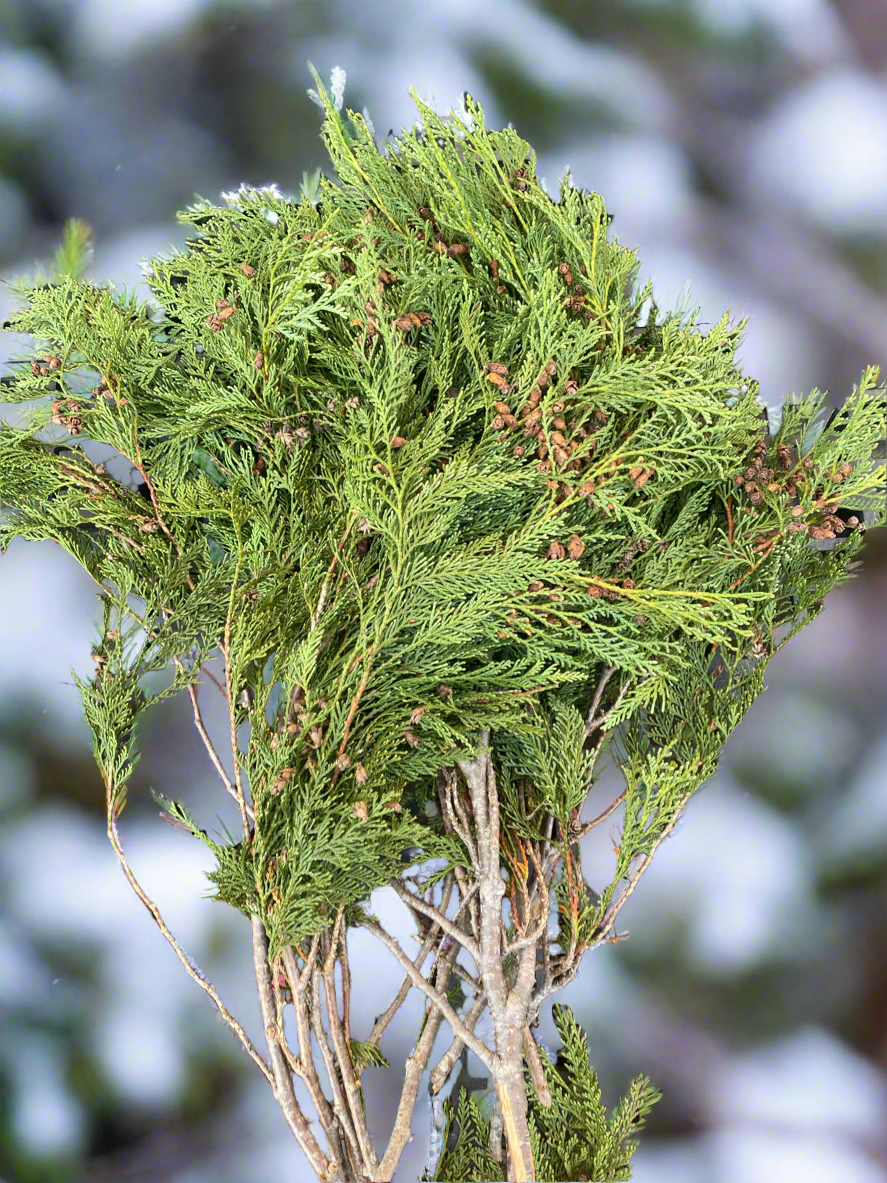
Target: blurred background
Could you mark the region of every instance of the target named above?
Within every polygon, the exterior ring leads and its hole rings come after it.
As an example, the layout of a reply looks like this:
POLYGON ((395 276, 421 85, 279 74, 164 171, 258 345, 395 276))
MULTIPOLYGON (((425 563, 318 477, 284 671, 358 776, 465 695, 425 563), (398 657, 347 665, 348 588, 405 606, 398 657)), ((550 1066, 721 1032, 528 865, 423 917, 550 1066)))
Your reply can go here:
MULTIPOLYGON (((816 385, 841 402, 868 362, 887 365, 887 9, 884 0, 509 0, 288 0, 6 0, 0 7, 0 276, 20 274, 56 249, 65 217, 85 218, 97 236, 90 276, 147 294, 138 261, 184 240, 173 214, 197 194, 212 200, 246 180, 296 193, 303 173, 325 163, 306 61, 347 70, 346 106, 370 111, 378 139, 416 120, 409 85, 444 113, 466 88, 481 101, 490 127, 511 123, 534 147, 551 193, 569 164, 576 185, 602 192, 614 217, 611 233, 638 252, 663 310, 683 302, 712 324, 726 308, 751 320, 739 358, 771 407, 816 385)), ((728 743, 720 772, 696 798, 622 916, 632 939, 593 954, 564 996, 585 1028, 609 1104, 643 1071, 665 1090, 634 1162, 637 1183, 885 1183, 887 1179, 887 545, 873 530, 859 577, 831 596, 822 615, 770 664, 769 687, 728 743)), ((267 1089, 127 887, 104 835, 102 791, 71 670, 89 677, 98 612, 94 585, 59 547, 16 541, 0 564, 0 1183, 194 1183, 313 1179, 267 1089)), ((208 828, 232 821, 182 699, 154 708, 123 827, 132 865, 179 937, 256 1039, 261 1035, 245 922, 208 899, 206 851, 159 820, 148 786, 184 801, 208 828)), ((382 1044, 393 1068, 368 1071, 368 1109, 378 1145, 384 1145, 421 1008, 416 992, 382 1044)), ((354 1034, 363 1037, 401 979, 387 955, 358 938, 351 943, 362 964, 354 1034)), ((426 1163, 430 1113, 423 1090, 398 1181, 416 1179, 426 1163)), ((597 812, 622 785, 615 773, 601 780, 589 808, 597 812)), ((0 373, 23 351, 22 340, 0 334, 0 373)), ((204 687, 210 731, 223 726, 204 687)), ((11 292, 0 286, 0 320, 12 307, 11 292)), ((394 916, 393 905, 377 892, 372 905, 394 916)), ((557 1046, 548 1010, 541 1037, 557 1046)))

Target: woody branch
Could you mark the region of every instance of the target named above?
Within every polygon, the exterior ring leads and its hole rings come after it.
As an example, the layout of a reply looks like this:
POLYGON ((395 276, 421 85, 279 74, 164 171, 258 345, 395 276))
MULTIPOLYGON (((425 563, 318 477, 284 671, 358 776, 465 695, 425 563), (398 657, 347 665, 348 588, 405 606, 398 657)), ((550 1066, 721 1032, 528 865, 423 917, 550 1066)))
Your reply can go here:
POLYGON ((478 734, 479 751, 472 759, 456 761, 468 787, 475 826, 477 856, 474 870, 480 886, 479 980, 487 994, 494 1031, 495 1053, 491 1066, 502 1114, 508 1150, 508 1178, 516 1180, 535 1180, 535 1172, 527 1119, 527 1100, 523 1078, 523 1036, 535 972, 536 945, 529 945, 518 953, 518 968, 513 986, 508 981, 504 966, 504 934, 502 907, 505 888, 501 872, 501 832, 498 793, 487 729, 478 734))

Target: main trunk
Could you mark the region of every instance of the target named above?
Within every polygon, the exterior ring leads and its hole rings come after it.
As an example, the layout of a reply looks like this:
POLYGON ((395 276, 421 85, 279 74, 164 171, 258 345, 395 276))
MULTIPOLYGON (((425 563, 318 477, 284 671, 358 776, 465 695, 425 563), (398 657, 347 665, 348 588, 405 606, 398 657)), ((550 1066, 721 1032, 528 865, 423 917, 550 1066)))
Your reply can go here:
POLYGON ((510 1021, 501 1032, 497 1032, 497 1048, 501 1069, 495 1076, 497 1092, 501 1106, 508 1156, 507 1180, 511 1183, 535 1183, 535 1169, 527 1119, 528 1105, 523 1070, 522 1027, 510 1021))

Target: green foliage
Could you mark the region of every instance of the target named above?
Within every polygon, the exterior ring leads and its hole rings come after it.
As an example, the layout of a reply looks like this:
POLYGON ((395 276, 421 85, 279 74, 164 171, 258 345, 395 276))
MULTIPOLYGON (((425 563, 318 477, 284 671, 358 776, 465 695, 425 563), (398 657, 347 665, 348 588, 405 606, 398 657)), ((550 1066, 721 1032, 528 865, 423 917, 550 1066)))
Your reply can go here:
POLYGON ((92 231, 88 224, 78 218, 71 218, 65 223, 61 244, 55 256, 55 271, 57 276, 67 275, 76 280, 81 280, 92 252, 92 231))
POLYGON ((349 1044, 352 1062, 357 1073, 359 1076, 367 1067, 390 1067, 389 1062, 379 1048, 374 1044, 351 1040, 349 1044))
MULTIPOLYGON (((305 176, 300 202, 269 188, 242 187, 219 207, 201 199, 179 216, 192 232, 182 252, 152 261, 150 304, 80 278, 86 231, 69 228, 53 282, 29 291, 11 326, 32 336, 36 351, 1 397, 22 406, 26 431, 0 424, 0 550, 14 538, 51 539, 68 550, 99 585, 105 612, 95 679, 80 684, 111 811, 120 814, 136 759, 138 718, 154 701, 195 683, 201 665, 220 649, 233 738, 248 723, 249 740, 236 750, 237 776, 251 792, 256 827, 247 841, 214 844, 216 897, 264 920, 272 957, 322 931, 342 908, 347 924, 360 923, 362 900, 401 871, 400 852, 416 847, 443 872, 467 859, 461 843, 432 809, 437 774, 474 751, 479 729, 490 729, 513 887, 524 841, 547 836, 565 855, 556 895, 561 949, 588 948, 633 861, 652 854, 691 794, 712 774, 725 741, 763 687, 768 658, 820 611, 826 591, 846 580, 863 539, 859 520, 839 521, 837 508, 883 513, 885 469, 870 462, 885 425, 878 369, 868 368, 833 426, 819 430, 820 395, 787 403, 775 435, 762 422, 757 387, 734 362, 743 324, 730 328, 726 314, 704 335, 692 315, 659 315, 650 285, 639 289, 637 254, 611 237, 603 198, 563 183, 556 203, 537 184, 533 151, 513 130, 487 131, 479 106, 466 99, 470 127, 444 120, 417 100, 423 124, 381 153, 361 115, 341 112, 317 78, 334 178, 305 176), (586 894, 570 857, 570 820, 593 787, 594 763, 605 745, 626 776, 625 817, 609 884, 586 894), (71 437, 105 443, 130 460, 140 493, 115 482, 71 437), (175 666, 173 686, 151 697, 140 686, 144 673, 175 666), (587 716, 605 670, 615 672, 598 704, 603 723, 587 716), (37 434, 54 428, 72 445, 58 452, 37 434)), ((653 1095, 641 1082, 607 1124, 575 1030, 566 1027, 571 1120, 553 1132, 535 1109, 537 1148, 553 1168, 621 1178, 631 1152, 626 1138, 653 1095)), ((446 1177, 489 1169, 479 1142, 446 1177)), ((467 1100, 455 1120, 480 1136, 479 1115, 467 1100)))
MULTIPOLYGON (((57 283, 66 276, 78 282, 82 280, 93 252, 93 240, 91 227, 81 219, 69 218, 64 225, 61 241, 50 267, 38 264, 29 276, 14 277, 4 281, 8 287, 25 300, 31 291, 57 283)), ((9 322, 4 322, 3 329, 10 327, 9 322)))
MULTIPOLYGON (((586 1037, 567 1007, 554 1006, 554 1020, 563 1044, 555 1065, 545 1056, 541 1059, 552 1102, 549 1108, 540 1103, 527 1073, 530 1133, 537 1180, 583 1180, 592 1183, 614 1183, 631 1178, 630 1161, 638 1143, 633 1138, 642 1130, 649 1112, 661 1095, 645 1076, 636 1078, 609 1118, 602 1103, 598 1079, 590 1064, 586 1037)), ((472 1183, 477 1180, 504 1180, 503 1168, 490 1153, 490 1129, 480 1103, 462 1088, 455 1104, 451 1099, 443 1103, 446 1116, 444 1148, 432 1178, 440 1183, 472 1183)))
POLYGON ((586 1037, 568 1008, 555 1005, 554 1018, 563 1046, 557 1058, 560 1071, 545 1057, 541 1060, 553 1102, 550 1109, 540 1105, 530 1085, 531 1106, 530 1123, 537 1178, 555 1180, 587 1179, 593 1183, 608 1183, 631 1178, 630 1159, 637 1145, 633 1138, 644 1126, 648 1113, 661 1095, 644 1076, 632 1081, 627 1094, 614 1109, 609 1121, 602 1101, 597 1075, 590 1066, 586 1037))
POLYGON ((420 1183, 434 1179, 434 1183, 465 1183, 476 1180, 492 1183, 504 1183, 505 1177, 503 1165, 494 1158, 489 1147, 489 1124, 478 1101, 463 1087, 455 1104, 448 1100, 443 1103, 446 1120, 444 1132, 444 1148, 433 1175, 423 1173, 420 1183))

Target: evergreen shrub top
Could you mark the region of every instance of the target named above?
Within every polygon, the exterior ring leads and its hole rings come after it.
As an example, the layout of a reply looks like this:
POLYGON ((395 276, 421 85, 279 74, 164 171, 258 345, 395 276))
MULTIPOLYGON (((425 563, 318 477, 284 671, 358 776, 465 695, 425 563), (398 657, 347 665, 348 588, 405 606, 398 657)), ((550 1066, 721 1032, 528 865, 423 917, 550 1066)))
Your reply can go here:
MULTIPOLYGON (((234 728, 252 725, 238 768, 252 787, 253 841, 214 848, 218 897, 264 919, 274 955, 320 931, 341 906, 359 923, 359 901, 398 872, 405 849, 442 859, 440 875, 465 855, 434 804, 436 775, 492 736, 503 816, 512 840, 566 837, 590 785, 594 712, 605 707, 628 790, 611 882, 577 911, 561 887, 561 938, 575 950, 600 936, 603 916, 632 860, 650 855, 691 793, 712 773, 725 740, 759 691, 770 655, 814 616, 862 543, 862 511, 881 506, 884 472, 864 463, 884 429, 871 367, 829 431, 811 428, 822 397, 787 402, 776 435, 734 356, 744 323, 731 328, 726 314, 704 334, 693 318, 660 317, 634 252, 614 240, 602 197, 563 184, 557 203, 537 183, 535 154, 513 130, 486 131, 479 106, 468 101, 471 129, 446 121, 418 102, 424 124, 381 153, 361 116, 349 112, 350 127, 325 96, 324 137, 336 172, 291 202, 273 188, 240 188, 219 208, 201 200, 179 217, 195 231, 182 251, 151 262, 153 305, 69 275, 29 293, 10 325, 35 336, 42 351, 2 393, 7 402, 39 398, 26 432, 0 429, 0 547, 13 537, 50 538, 67 548, 103 588, 106 618, 92 682, 80 683, 115 818, 137 757, 135 720, 149 702, 185 688, 214 647, 223 646, 234 728), (138 492, 120 485, 78 447, 86 439, 113 446, 138 470, 138 492), (150 698, 139 679, 174 663, 171 687, 150 698), (50 423, 66 429, 70 448, 55 451, 34 437, 50 423), (838 517, 838 501, 859 513, 838 517), (831 551, 810 543, 838 538, 831 551)), ((173 816, 199 833, 178 805, 166 803, 173 816)))

